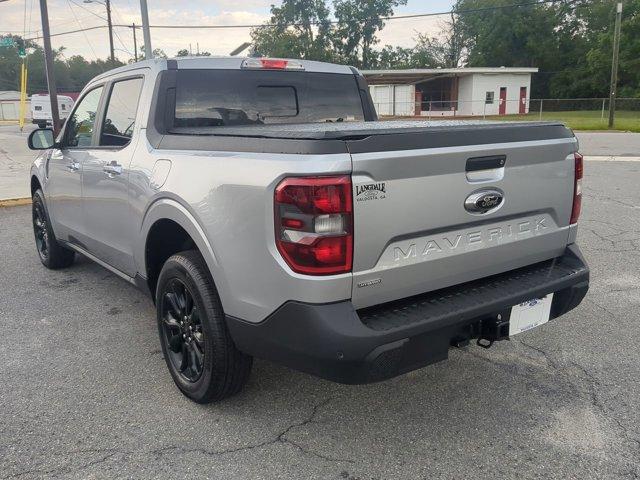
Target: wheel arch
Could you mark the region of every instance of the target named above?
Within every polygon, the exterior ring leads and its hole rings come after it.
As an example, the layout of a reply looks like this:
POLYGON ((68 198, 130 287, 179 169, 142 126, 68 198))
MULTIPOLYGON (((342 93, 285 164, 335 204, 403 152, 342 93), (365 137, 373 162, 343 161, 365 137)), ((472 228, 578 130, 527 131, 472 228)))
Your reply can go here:
POLYGON ((173 254, 188 248, 196 248, 204 258, 224 306, 224 299, 226 295, 226 283, 212 246, 203 228, 196 218, 184 205, 173 199, 164 198, 156 201, 146 211, 141 227, 140 238, 135 254, 140 273, 144 275, 151 294, 154 299, 157 277, 164 261, 173 254), (160 244, 161 250, 157 250, 160 244))
POLYGON ((30 190, 32 198, 33 196, 38 189, 42 190, 42 185, 37 175, 33 174, 31 175, 30 184, 30 190))

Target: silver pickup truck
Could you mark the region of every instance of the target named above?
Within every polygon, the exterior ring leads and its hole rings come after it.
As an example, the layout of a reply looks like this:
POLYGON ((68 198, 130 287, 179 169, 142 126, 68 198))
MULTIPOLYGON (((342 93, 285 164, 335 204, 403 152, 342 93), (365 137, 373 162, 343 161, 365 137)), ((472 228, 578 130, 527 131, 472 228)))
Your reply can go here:
POLYGON ((257 58, 200 58, 144 61, 104 73, 87 84, 58 138, 48 129, 35 130, 29 138, 30 148, 43 150, 31 169, 34 237, 42 264, 49 268, 69 267, 78 252, 149 292, 156 305, 160 342, 170 372, 179 390, 198 403, 220 400, 241 390, 249 376, 254 356, 338 382, 356 384, 383 380, 447 358, 450 346, 463 347, 473 340, 484 347, 544 323, 578 306, 588 290, 589 270, 575 242, 581 203, 582 160, 572 131, 556 123, 378 121, 365 81, 355 68, 310 61, 257 58))

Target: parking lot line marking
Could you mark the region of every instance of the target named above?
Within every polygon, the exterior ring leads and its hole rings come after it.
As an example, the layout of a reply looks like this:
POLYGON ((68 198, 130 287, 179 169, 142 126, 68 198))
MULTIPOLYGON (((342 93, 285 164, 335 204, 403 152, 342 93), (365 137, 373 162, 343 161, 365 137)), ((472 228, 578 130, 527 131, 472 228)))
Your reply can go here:
POLYGON ((28 205, 32 203, 32 199, 27 197, 25 198, 20 198, 6 199, 0 200, 0 208, 7 207, 12 207, 19 206, 28 205))
POLYGON ((612 156, 601 156, 585 155, 583 160, 590 161, 602 161, 625 162, 640 162, 640 156, 620 156, 616 155, 612 156))

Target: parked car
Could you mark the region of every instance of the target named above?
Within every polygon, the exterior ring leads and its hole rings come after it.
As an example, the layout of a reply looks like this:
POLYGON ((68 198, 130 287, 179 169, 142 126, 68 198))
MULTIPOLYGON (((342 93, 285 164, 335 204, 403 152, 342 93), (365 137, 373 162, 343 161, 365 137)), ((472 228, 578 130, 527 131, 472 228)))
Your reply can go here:
MULTIPOLYGON (((41 128, 45 128, 52 125, 52 117, 50 96, 46 94, 33 94, 30 99, 32 123, 36 124, 41 128)), ((73 99, 71 97, 62 95, 57 95, 59 115, 60 119, 63 120, 67 118, 73 107, 74 103, 73 99)))
POLYGON ((363 77, 352 67, 309 61, 257 58, 187 58, 145 61, 106 72, 90 81, 61 132, 54 140, 52 129, 35 130, 29 138, 30 148, 43 150, 32 167, 33 223, 38 254, 46 268, 69 267, 78 252, 151 293, 156 306, 159 335, 167 366, 178 388, 196 402, 211 402, 239 392, 249 377, 253 357, 263 358, 331 380, 350 384, 379 381, 446 359, 451 346, 463 347, 473 340, 485 347, 542 324, 576 307, 587 292, 590 273, 576 243, 583 165, 574 134, 560 123, 506 123, 471 121, 378 121, 363 77))

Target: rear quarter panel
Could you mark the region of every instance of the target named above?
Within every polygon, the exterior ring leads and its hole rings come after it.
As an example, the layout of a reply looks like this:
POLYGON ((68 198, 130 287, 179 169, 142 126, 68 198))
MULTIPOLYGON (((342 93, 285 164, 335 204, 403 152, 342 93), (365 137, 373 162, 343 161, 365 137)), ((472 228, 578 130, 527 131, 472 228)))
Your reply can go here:
POLYGON ((149 219, 160 203, 167 216, 173 204, 175 216, 198 224, 192 231, 201 231, 206 238, 203 254, 211 271, 226 314, 251 322, 261 321, 285 302, 292 299, 314 303, 324 303, 348 299, 351 295, 352 274, 321 277, 312 277, 296 274, 286 265, 275 247, 274 232, 273 193, 276 185, 285 176, 351 173, 351 159, 348 153, 323 155, 311 155, 181 150, 154 150, 143 135, 131 166, 132 206, 135 217, 140 219, 136 252, 136 262, 141 273, 145 273, 144 256, 145 230, 150 227, 149 219), (170 173, 160 188, 152 181, 155 163, 159 160, 171 162, 170 173))

